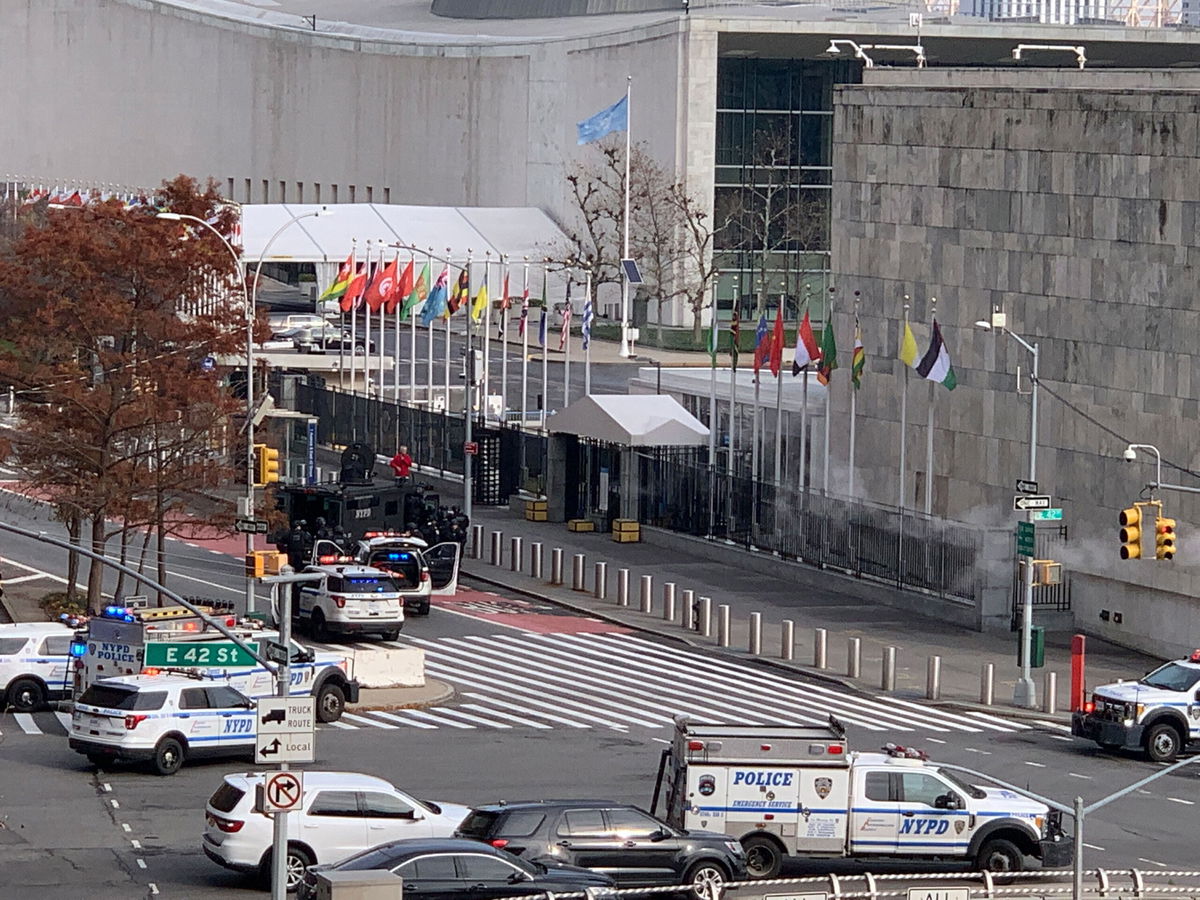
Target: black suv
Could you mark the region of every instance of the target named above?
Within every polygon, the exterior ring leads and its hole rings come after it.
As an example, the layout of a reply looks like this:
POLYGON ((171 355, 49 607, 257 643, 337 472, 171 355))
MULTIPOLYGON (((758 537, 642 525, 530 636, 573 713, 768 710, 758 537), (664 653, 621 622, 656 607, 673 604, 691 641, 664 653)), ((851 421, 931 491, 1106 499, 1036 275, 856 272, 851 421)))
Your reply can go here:
POLYGON ((483 841, 527 859, 548 859, 585 867, 611 876, 621 888, 678 884, 690 886, 697 897, 718 896, 715 890, 724 881, 746 879, 746 857, 738 840, 720 833, 676 830, 635 806, 600 800, 546 800, 540 801, 504 802, 474 808, 459 827, 455 835, 483 841))

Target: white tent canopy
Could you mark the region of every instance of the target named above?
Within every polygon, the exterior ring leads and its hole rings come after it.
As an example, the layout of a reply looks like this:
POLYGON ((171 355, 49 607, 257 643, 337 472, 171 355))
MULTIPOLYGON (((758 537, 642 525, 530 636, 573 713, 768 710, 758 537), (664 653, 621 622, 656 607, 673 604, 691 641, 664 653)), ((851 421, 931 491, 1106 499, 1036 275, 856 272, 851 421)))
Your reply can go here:
POLYGON ((613 395, 590 395, 580 399, 549 418, 548 427, 551 432, 571 434, 587 438, 626 446, 645 447, 707 446, 710 430, 669 395, 613 395))
MULTIPOLYGON (((387 245, 396 244, 431 249, 435 256, 448 257, 461 265, 469 253, 479 269, 471 278, 481 275, 485 259, 498 263, 503 255, 513 267, 527 260, 537 263, 569 246, 567 237, 541 209, 526 207, 504 208, 414 206, 364 203, 335 204, 250 204, 242 206, 242 231, 243 261, 254 266, 258 261, 315 263, 319 290, 324 290, 353 249, 361 260, 370 246, 373 261, 382 247, 386 260, 399 253, 403 260, 412 254, 387 245), (298 217, 325 208, 330 215, 298 217)), ((418 266, 422 264, 421 254, 416 255, 418 266)))

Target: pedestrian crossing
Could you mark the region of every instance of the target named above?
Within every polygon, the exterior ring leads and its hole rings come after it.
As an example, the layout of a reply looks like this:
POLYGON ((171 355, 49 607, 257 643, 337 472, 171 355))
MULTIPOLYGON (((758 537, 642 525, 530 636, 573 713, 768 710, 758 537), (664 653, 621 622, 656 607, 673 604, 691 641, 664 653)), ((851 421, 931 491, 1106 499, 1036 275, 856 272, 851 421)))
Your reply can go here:
MULTIPOLYGON (((1031 726, 986 713, 938 708, 894 696, 863 696, 836 686, 803 681, 771 669, 621 633, 500 634, 430 639, 407 635, 389 645, 424 649, 428 674, 457 688, 454 704, 422 709, 369 710, 356 707, 323 728, 346 731, 373 729, 389 731, 442 729, 448 731, 495 730, 606 729, 621 732, 669 729, 676 715, 733 725, 784 726, 822 725, 831 713, 848 726, 884 735, 918 732, 922 735, 1012 733, 1028 730, 1031 726)), ((0 730, 39 734, 62 734, 69 730, 69 717, 62 712, 7 715, 0 719, 0 730)))

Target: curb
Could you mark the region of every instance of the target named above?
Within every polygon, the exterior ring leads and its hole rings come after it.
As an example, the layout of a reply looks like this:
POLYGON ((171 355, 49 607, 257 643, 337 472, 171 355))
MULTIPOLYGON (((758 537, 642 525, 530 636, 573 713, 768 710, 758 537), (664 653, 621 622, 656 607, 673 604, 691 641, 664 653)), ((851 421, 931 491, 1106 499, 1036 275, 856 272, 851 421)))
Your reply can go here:
POLYGON ((23 621, 17 617, 7 597, 0 595, 0 609, 2 609, 5 616, 10 623, 17 623, 23 621))
POLYGON ((427 679, 427 685, 434 684, 439 685, 439 693, 425 699, 408 703, 392 704, 372 704, 369 699, 362 699, 363 692, 378 690, 382 691, 393 689, 381 688, 361 688, 360 693, 360 702, 351 706, 354 711, 383 711, 405 709, 425 709, 430 707, 442 705, 454 699, 457 695, 457 689, 451 684, 435 679, 427 679))

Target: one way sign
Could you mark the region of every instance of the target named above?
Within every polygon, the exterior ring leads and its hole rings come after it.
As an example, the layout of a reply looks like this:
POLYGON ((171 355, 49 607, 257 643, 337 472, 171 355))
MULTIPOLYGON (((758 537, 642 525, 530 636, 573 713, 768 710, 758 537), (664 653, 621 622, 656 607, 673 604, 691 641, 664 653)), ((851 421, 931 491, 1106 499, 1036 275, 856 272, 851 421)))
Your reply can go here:
POLYGON ((1051 507, 1051 495, 1014 495, 1013 507, 1015 511, 1022 511, 1048 509, 1051 507))

